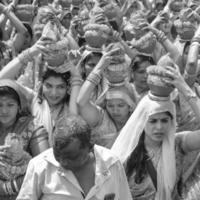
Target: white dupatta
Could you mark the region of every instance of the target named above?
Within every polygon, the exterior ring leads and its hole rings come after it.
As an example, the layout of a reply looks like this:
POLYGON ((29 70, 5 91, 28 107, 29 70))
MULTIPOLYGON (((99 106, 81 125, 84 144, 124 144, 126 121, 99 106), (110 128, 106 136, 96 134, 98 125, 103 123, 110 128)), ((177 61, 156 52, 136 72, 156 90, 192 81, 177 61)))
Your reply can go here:
POLYGON ((123 163, 125 163, 133 151, 136 147, 150 115, 163 112, 170 112, 173 117, 173 122, 170 131, 163 140, 161 154, 156 171, 157 171, 157 185, 156 200, 171 200, 171 196, 174 189, 176 178, 176 173, 175 150, 175 146, 174 142, 175 138, 176 120, 176 116, 175 107, 174 103, 169 98, 163 97, 156 97, 150 94, 144 96, 138 104, 136 108, 131 116, 121 131, 111 149, 115 155, 117 155, 123 163))
POLYGON ((43 125, 46 130, 47 130, 48 134, 48 138, 50 146, 52 146, 52 134, 53 126, 51 116, 50 109, 47 101, 44 98, 41 104, 38 102, 38 98, 36 96, 33 101, 32 106, 33 116, 35 116, 34 121, 35 123, 39 125, 43 125))

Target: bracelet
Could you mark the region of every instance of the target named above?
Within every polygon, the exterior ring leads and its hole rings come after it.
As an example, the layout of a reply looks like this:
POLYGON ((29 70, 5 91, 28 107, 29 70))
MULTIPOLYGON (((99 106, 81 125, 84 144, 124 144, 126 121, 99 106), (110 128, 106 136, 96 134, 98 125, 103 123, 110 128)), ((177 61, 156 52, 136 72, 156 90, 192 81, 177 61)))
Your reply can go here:
POLYGON ((15 193, 12 188, 11 183, 12 182, 6 182, 5 185, 6 190, 9 195, 14 195, 15 193))
POLYGON ((198 42, 200 45, 200 37, 195 36, 195 37, 192 38, 191 43, 198 42))
POLYGON ((164 33, 163 31, 159 31, 157 35, 157 37, 158 41, 162 43, 163 42, 167 39, 167 37, 164 33))
POLYGON ((17 193, 18 191, 16 187, 15 186, 14 182, 15 180, 12 181, 11 179, 10 184, 11 182, 11 187, 14 193, 17 193))
POLYGON ((197 95, 195 94, 197 93, 192 92, 191 94, 191 92, 187 94, 187 95, 188 96, 184 95, 186 101, 189 102, 193 99, 194 100, 198 99, 197 95))
POLYGON ((6 183, 3 183, 2 186, 5 193, 5 194, 9 194, 8 193, 6 186, 6 183))
POLYGON ((19 192, 19 188, 16 181, 17 180, 13 180, 13 182, 16 192, 19 192))
POLYGON ((71 87, 76 86, 81 86, 83 83, 83 81, 81 77, 79 76, 74 76, 76 77, 72 77, 71 82, 71 87))
POLYGON ((192 74, 188 73, 188 71, 185 71, 184 73, 184 77, 187 78, 194 78, 195 79, 197 75, 196 73, 192 74))
POLYGON ((33 60, 33 59, 30 54, 30 49, 27 49, 25 50, 21 53, 18 55, 18 58, 23 65, 25 65, 29 62, 33 60))
POLYGON ((101 79, 101 75, 97 73, 93 72, 91 72, 86 79, 88 81, 94 84, 94 85, 98 85, 101 79))
POLYGON ((190 48, 193 46, 199 46, 200 43, 197 41, 191 41, 190 48))

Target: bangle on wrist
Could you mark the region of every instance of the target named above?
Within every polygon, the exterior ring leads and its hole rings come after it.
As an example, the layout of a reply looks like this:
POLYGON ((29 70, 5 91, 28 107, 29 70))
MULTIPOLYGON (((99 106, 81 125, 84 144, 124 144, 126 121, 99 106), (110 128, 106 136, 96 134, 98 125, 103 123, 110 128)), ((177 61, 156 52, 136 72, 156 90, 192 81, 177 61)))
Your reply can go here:
POLYGON ((17 184, 16 180, 14 180, 10 183, 13 183, 13 186, 16 192, 19 192, 19 188, 17 184))
POLYGON ((197 100, 198 98, 195 92, 191 91, 193 92, 189 92, 185 95, 184 93, 184 96, 186 101, 189 102, 192 100, 197 100))
POLYGON ((94 84, 94 85, 98 85, 99 84, 101 79, 101 75, 97 73, 93 72, 91 72, 88 76, 86 80, 94 84))
POLYGON ((5 183, 5 187, 7 192, 7 194, 12 195, 16 194, 13 190, 12 185, 11 187, 11 182, 9 181, 5 183))
POLYGON ((18 55, 18 58, 23 65, 26 65, 28 62, 32 61, 33 58, 31 57, 30 53, 30 49, 26 49, 28 50, 25 50, 21 53, 18 55))
POLYGON ((194 40, 195 41, 191 41, 190 48, 194 46, 199 46, 200 43, 199 42, 194 40))
POLYGON ((71 82, 71 87, 76 86, 81 86, 83 83, 83 81, 81 77, 79 76, 74 76, 76 77, 72 77, 71 82))
POLYGON ((197 75, 196 73, 192 74, 188 73, 188 71, 185 71, 184 73, 184 77, 187 78, 194 78, 195 79, 197 75))
POLYGON ((191 41, 191 43, 198 42, 200 45, 200 37, 196 36, 194 36, 191 41))
POLYGON ((5 194, 9 194, 7 190, 6 183, 3 183, 2 186, 5 193, 5 194))

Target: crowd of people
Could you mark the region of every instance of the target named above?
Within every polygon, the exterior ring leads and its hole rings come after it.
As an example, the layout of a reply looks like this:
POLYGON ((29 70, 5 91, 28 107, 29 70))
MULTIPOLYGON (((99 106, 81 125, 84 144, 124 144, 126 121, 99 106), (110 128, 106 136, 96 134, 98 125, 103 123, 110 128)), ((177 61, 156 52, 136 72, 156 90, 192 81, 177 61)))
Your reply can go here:
POLYGON ((0 200, 58 200, 71 199, 78 200, 82 199, 121 200, 200 200, 200 55, 200 0, 0 0, 0 200))

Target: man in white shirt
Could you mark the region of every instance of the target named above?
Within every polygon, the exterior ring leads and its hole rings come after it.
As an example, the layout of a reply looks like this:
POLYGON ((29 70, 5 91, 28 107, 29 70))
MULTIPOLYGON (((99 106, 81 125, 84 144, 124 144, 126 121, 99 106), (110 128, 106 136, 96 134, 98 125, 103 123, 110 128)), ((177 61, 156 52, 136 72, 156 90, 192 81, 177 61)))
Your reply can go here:
POLYGON ((118 158, 113 155, 109 149, 96 145, 92 145, 90 138, 91 131, 89 127, 83 119, 77 116, 68 116, 57 124, 53 142, 53 148, 47 150, 30 161, 21 189, 17 198, 17 200, 82 200, 93 200, 97 199, 104 200, 132 200, 124 169, 118 158))

